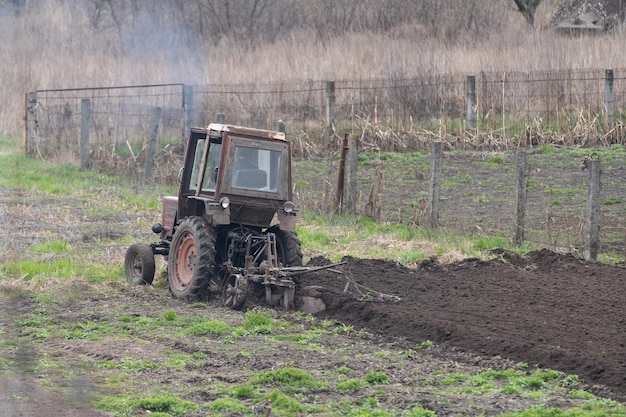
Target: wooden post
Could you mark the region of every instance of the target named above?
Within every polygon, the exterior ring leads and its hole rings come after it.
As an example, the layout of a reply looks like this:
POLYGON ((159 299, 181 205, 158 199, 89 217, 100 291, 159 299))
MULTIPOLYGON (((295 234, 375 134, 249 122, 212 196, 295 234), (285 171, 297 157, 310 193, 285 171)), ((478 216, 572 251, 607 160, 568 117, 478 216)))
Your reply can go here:
POLYGON ((81 101, 81 130, 80 153, 80 169, 85 170, 89 168, 90 164, 90 140, 91 118, 91 103, 90 99, 83 98, 81 101))
POLYGON ((27 93, 26 104, 26 131, 25 146, 26 156, 32 157, 36 154, 37 144, 37 129, 38 125, 37 116, 37 91, 30 91, 27 93))
POLYGON ((606 110, 607 118, 607 123, 608 129, 612 129, 614 121, 614 109, 613 78, 613 69, 605 69, 605 89, 604 102, 606 110))
POLYGON ((432 143, 431 179, 430 202, 430 223, 432 228, 437 228, 438 226, 440 199, 441 176, 443 155, 443 145, 441 141, 437 141, 432 143))
POLYGON ((596 261, 599 247, 599 211, 601 164, 599 160, 589 160, 590 179, 587 203, 585 240, 584 259, 588 261, 596 261))
POLYGON ((516 198, 516 223, 514 240, 514 244, 519 247, 523 244, 525 237, 525 219, 527 195, 527 190, 526 186, 527 181, 526 156, 526 151, 520 148, 517 152, 517 169, 516 198))
POLYGON ((467 92, 466 103, 467 101, 466 116, 467 122, 471 129, 476 129, 476 90, 475 75, 467 75, 467 92))
POLYGON ((326 129, 325 136, 327 145, 331 143, 332 130, 334 123, 334 118, 335 94, 335 81, 327 81, 326 84, 326 129))
POLYGON ((356 213, 357 191, 357 173, 358 151, 358 134, 349 134, 347 138, 347 161, 346 194, 344 205, 346 213, 356 213))
POLYGON ((347 150, 348 134, 346 134, 343 140, 341 149, 339 166, 338 170, 338 174, 336 194, 335 207, 335 211, 340 213, 343 212, 344 183, 345 181, 345 163, 347 150))
POLYGON ((189 85, 183 85, 183 106, 184 128, 184 135, 183 140, 186 141, 189 136, 190 131, 194 122, 194 110, 193 99, 194 91, 193 86, 189 85))
POLYGON ((144 183, 148 183, 151 177, 154 164, 154 157, 156 149, 157 141, 157 136, 159 120, 161 116, 161 107, 157 107, 153 110, 149 136, 148 140, 145 165, 144 170, 144 183))

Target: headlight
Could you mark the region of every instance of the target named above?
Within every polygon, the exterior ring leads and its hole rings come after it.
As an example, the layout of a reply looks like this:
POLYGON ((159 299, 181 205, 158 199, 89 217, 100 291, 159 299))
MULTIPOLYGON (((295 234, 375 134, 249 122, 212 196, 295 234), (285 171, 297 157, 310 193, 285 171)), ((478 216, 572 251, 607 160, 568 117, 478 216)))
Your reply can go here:
POLYGON ((288 214, 292 213, 295 209, 295 206, 293 202, 289 201, 288 201, 283 204, 283 211, 288 214))
POLYGON ((220 206, 223 208, 221 209, 225 209, 229 207, 230 201, 228 197, 223 197, 219 200, 220 206))

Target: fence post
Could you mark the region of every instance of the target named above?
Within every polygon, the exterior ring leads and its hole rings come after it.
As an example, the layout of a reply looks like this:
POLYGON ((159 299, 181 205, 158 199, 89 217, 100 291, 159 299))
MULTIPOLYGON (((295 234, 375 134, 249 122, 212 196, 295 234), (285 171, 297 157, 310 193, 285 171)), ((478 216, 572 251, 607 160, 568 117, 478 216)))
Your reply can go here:
POLYGON ((430 223, 432 228, 437 228, 438 224, 440 200, 440 195, 441 177, 443 154, 443 145, 441 141, 437 141, 432 143, 431 179, 430 202, 430 223))
POLYGON ((514 244, 519 247, 523 244, 525 236, 525 219, 527 195, 526 182, 527 184, 526 154, 526 150, 519 149, 517 152, 517 170, 516 199, 516 224, 514 240, 514 244))
POLYGON ((584 259, 588 261, 597 259, 599 243, 598 239, 599 233, 599 208, 601 165, 600 161, 596 160, 589 160, 590 179, 587 203, 585 240, 584 259))
POLYGON ((89 168, 90 164, 90 140, 91 118, 91 99, 82 98, 81 101, 81 130, 80 153, 80 169, 85 170, 89 168))
POLYGON ((144 170, 144 183, 148 183, 151 177, 154 164, 154 157, 156 149, 157 139, 158 126, 161 115, 161 107, 157 107, 153 109, 150 131, 148 139, 148 144, 146 154, 146 158, 144 170))
POLYGON ((335 204, 334 210, 342 214, 344 205, 344 196, 345 174, 345 166, 346 156, 348 148, 348 134, 345 135, 342 141, 338 171, 337 184, 335 204))
POLYGON ((26 104, 26 142, 25 144, 26 156, 34 156, 37 145, 37 128, 38 124, 37 117, 37 91, 30 91, 27 93, 26 104))
POLYGON ((604 102, 606 110, 607 115, 607 119, 608 129, 612 129, 614 120, 614 107, 613 80, 614 78, 612 69, 605 69, 605 89, 604 102))
POLYGON ((278 120, 277 125, 277 129, 279 132, 286 133, 286 127, 285 123, 281 120, 278 120))
POLYGON ((216 122, 221 124, 225 122, 225 114, 223 113, 218 113, 216 116, 216 122))
POLYGON ((356 213, 357 187, 357 172, 358 150, 358 134, 349 134, 347 142, 347 168, 346 189, 347 187, 345 202, 344 206, 347 213, 356 213))
POLYGON ((326 84, 326 130, 325 135, 327 144, 330 144, 331 134, 332 128, 334 124, 334 120, 335 92, 335 81, 327 81, 326 84))
POLYGON ((466 100, 467 104, 466 113, 466 117, 468 125, 473 129, 477 128, 476 127, 476 88, 475 75, 467 75, 467 95, 466 100))
POLYGON ((184 125, 184 135, 183 140, 186 141, 189 136, 190 131, 194 122, 193 119, 193 111, 194 113, 193 100, 194 90, 193 86, 183 84, 183 103, 184 125))

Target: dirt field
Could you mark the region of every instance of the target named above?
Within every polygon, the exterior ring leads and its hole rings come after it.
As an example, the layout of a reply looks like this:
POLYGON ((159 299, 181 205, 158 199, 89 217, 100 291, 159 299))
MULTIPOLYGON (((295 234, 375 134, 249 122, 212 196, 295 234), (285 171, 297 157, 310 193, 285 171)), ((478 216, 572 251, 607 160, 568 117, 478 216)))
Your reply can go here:
MULTIPOLYGON (((501 412, 525 409, 533 404, 532 400, 522 397, 441 398, 441 393, 409 390, 409 386, 441 369, 457 369, 472 372, 487 368, 505 369, 520 361, 578 375, 585 388, 597 395, 625 401, 626 349, 624 269, 597 264, 588 264, 574 258, 540 250, 524 257, 499 252, 498 258, 487 262, 471 259, 448 266, 425 260, 414 270, 383 260, 348 259, 350 281, 331 272, 319 272, 300 279, 299 286, 321 285, 328 310, 317 316, 355 327, 351 333, 320 341, 322 352, 302 353, 298 348, 282 346, 259 349, 258 339, 241 339, 234 350, 217 340, 177 337, 173 334, 135 331, 122 339, 104 338, 94 342, 51 337, 43 344, 19 342, 16 350, 4 352, 24 370, 31 362, 47 357, 62 361, 68 369, 83 369, 69 378, 50 374, 41 380, 27 372, 0 378, 0 416, 96 416, 104 414, 82 408, 81 396, 96 392, 108 377, 100 375, 96 363, 103 360, 122 361, 129 357, 160 363, 167 351, 186 353, 207 352, 210 356, 202 366, 173 373, 164 369, 146 370, 126 381, 137 389, 143 384, 188 387, 190 397, 200 395, 192 387, 218 383, 243 383, 246 370, 258 371, 292 363, 312 373, 336 369, 351 356, 350 367, 359 373, 376 368, 393 375, 394 384, 386 394, 386 404, 400 407, 417 402, 440 415, 494 415, 501 412), (419 353, 401 366, 376 359, 375 351, 403 352, 427 340, 437 344, 422 357, 419 353), (60 385, 46 389, 40 385, 44 379, 60 385), (355 336, 360 329, 367 329, 367 336, 355 336), (252 357, 242 356, 239 351, 255 352, 252 357)), ((158 318, 165 310, 174 309, 178 314, 207 316, 230 322, 240 319, 241 314, 210 303, 201 309, 172 299, 166 289, 126 288, 118 284, 110 287, 107 294, 90 293, 68 304, 49 305, 47 313, 51 319, 67 325, 84 322, 111 322, 123 305, 127 316, 158 318)), ((24 331, 14 324, 28 316, 35 305, 9 297, 0 298, 5 341, 24 331)), ((548 404, 561 407, 571 406, 564 397, 551 399, 548 404)), ((292 321, 299 321, 293 314, 278 313, 292 321)), ((218 398, 202 390, 205 401, 218 398)), ((317 257, 311 263, 318 265, 329 261, 317 257)), ((332 401, 320 393, 317 401, 332 401)), ((254 300, 248 300, 246 308, 254 308, 254 300)))
POLYGON ((626 401, 626 308, 623 301, 626 296, 626 269, 584 262, 569 255, 561 255, 543 249, 522 257, 500 251, 499 258, 487 262, 469 258, 457 264, 446 265, 425 261, 415 270, 384 261, 353 259, 349 262, 355 281, 369 289, 400 297, 398 302, 366 302, 341 297, 344 286, 333 274, 320 274, 315 280, 317 285, 336 289, 326 297, 329 309, 322 315, 384 335, 401 337, 414 344, 427 340, 487 356, 497 356, 530 363, 578 375, 598 390, 626 401))
MULTIPOLYGON (((356 378, 375 370, 390 376, 390 383, 343 393, 326 388, 303 398, 312 404, 333 404, 376 397, 387 410, 406 410, 418 404, 441 415, 491 415, 528 409, 534 405, 568 408, 580 405, 567 389, 534 398, 522 395, 483 395, 443 389, 436 381, 451 373, 478 374, 485 369, 513 369, 521 362, 580 376, 581 389, 622 402, 626 402, 626 306, 626 269, 581 260, 542 249, 521 257, 497 249, 488 262, 474 259, 448 264, 426 259, 411 269, 389 261, 348 258, 349 280, 332 272, 319 272, 300 278, 299 286, 321 285, 328 309, 316 317, 337 327, 320 333, 319 339, 301 339, 300 334, 315 326, 307 319, 292 313, 275 312, 277 318, 295 327, 277 329, 270 336, 243 336, 230 343, 225 337, 181 336, 181 328, 159 327, 142 328, 141 323, 158 323, 167 310, 194 321, 210 317, 234 326, 241 323, 245 313, 226 310, 216 302, 190 305, 173 299, 160 276, 153 287, 128 287, 118 268, 103 282, 91 284, 79 280, 62 289, 54 299, 39 301, 9 292, 0 295, 0 416, 97 416, 112 415, 86 408, 94 394, 115 395, 128 391, 149 392, 159 387, 194 403, 207 404, 226 395, 219 388, 246 384, 257 373, 291 365, 323 378, 346 366, 356 378), (206 356, 180 370, 167 363, 174 355, 206 356), (156 368, 120 371, 131 360, 158 364, 156 368), (426 340, 435 345, 423 351, 416 348, 426 340), (85 337, 75 337, 72 329, 84 331, 85 337), (46 335, 36 326, 44 319, 46 335)), ((1 188, 0 215, 5 225, 3 261, 31 256, 43 259, 43 255, 28 253, 28 246, 46 239, 57 239, 85 246, 85 256, 110 259, 112 264, 121 265, 126 247, 112 231, 126 230, 142 242, 155 215, 151 212, 89 215, 91 202, 52 197, 33 204, 39 197, 35 192, 1 188)), ((613 178, 606 188, 608 197, 623 193, 623 183, 613 178)), ((609 206, 612 221, 618 229, 623 204, 609 206)), ((465 222, 476 209, 471 202, 458 204, 466 208, 465 222)), ((255 415, 263 415, 259 403, 247 400, 255 415)), ((566 172, 568 180, 584 182, 585 172, 573 176, 566 172)), ((186 417, 207 416, 207 410, 187 412, 186 417)), ((550 195, 546 193, 536 205, 540 213, 550 195)), ((311 259, 313 265, 330 262, 324 258, 311 259)), ((486 178, 496 178, 492 170, 480 174, 486 178)), ((621 164, 610 172, 626 173, 621 164)), ((255 308, 254 300, 249 300, 246 309, 255 308)), ((144 410, 126 415, 146 415, 144 410)))

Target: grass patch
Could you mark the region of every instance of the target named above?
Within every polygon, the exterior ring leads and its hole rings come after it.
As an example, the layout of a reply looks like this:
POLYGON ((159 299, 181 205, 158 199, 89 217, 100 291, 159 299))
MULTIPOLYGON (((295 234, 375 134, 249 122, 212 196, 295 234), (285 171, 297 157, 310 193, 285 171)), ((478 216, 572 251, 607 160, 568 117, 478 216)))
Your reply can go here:
POLYGON ((288 367, 275 370, 264 371, 251 378, 249 382, 254 385, 265 386, 271 386, 282 387, 288 393, 304 393, 321 389, 326 387, 327 383, 317 380, 307 372, 299 368, 288 367))

